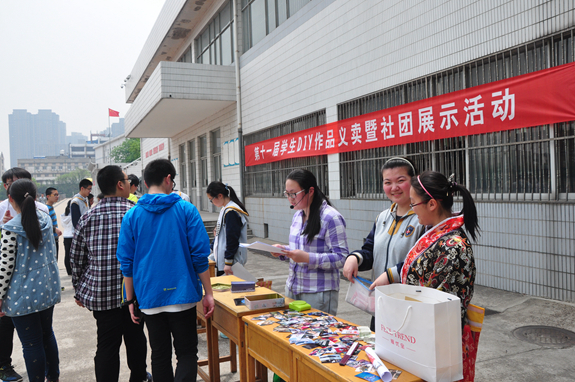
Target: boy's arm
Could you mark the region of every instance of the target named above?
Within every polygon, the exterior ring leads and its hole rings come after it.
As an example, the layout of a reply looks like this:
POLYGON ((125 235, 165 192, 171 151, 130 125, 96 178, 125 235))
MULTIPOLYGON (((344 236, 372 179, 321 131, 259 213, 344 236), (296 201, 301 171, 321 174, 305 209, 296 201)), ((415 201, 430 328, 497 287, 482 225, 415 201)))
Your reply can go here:
POLYGON ((208 319, 213 313, 215 305, 213 297, 213 293, 209 274, 209 270, 207 270, 199 275, 200 280, 204 288, 205 293, 202 300, 204 315, 208 319))

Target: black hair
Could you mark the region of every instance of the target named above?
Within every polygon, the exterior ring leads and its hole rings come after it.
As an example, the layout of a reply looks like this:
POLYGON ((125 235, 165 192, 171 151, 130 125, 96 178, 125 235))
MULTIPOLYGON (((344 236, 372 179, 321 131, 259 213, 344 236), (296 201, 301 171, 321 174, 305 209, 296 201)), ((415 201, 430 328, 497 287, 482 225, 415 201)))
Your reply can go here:
POLYGON ((382 176, 384 170, 402 167, 406 169, 408 175, 412 178, 417 174, 414 164, 408 159, 403 157, 392 157, 385 162, 380 172, 382 176))
POLYGON ((228 197, 239 206, 243 210, 247 213, 247 210, 243 204, 239 199, 236 194, 233 188, 218 181, 214 181, 209 184, 207 188, 206 193, 213 197, 218 197, 219 194, 221 194, 225 197, 228 197))
POLYGON ((309 214, 307 224, 302 234, 307 235, 307 240, 309 244, 320 231, 321 227, 320 209, 324 200, 331 206, 330 202, 323 192, 319 189, 315 175, 307 169, 294 169, 287 177, 287 179, 297 182, 302 189, 305 190, 305 194, 309 193, 310 188, 314 188, 314 196, 309 209, 309 214))
POLYGON ((144 171, 144 179, 148 187, 155 186, 160 186, 165 178, 169 175, 171 175, 171 180, 175 180, 176 173, 176 169, 170 161, 166 159, 157 159, 150 162, 146 167, 144 171))
POLYGON ((16 167, 9 169, 2 174, 2 182, 6 184, 8 180, 12 180, 14 177, 18 179, 27 179, 31 180, 32 178, 31 174, 26 170, 22 168, 16 167))
POLYGON ((463 208, 461 212, 464 217, 464 221, 465 229, 475 241, 479 235, 479 227, 476 207, 470 192, 462 185, 460 185, 451 180, 452 176, 448 180, 443 174, 433 171, 426 171, 419 176, 412 178, 411 185, 413 190, 421 197, 423 202, 427 202, 431 199, 427 192, 434 198, 438 201, 444 210, 451 212, 453 204, 453 196, 455 192, 460 192, 463 200, 463 208), (420 181, 428 192, 424 190, 419 183, 420 181))
POLYGON ((138 187, 140 183, 139 179, 135 174, 131 174, 129 175, 128 176, 128 180, 129 178, 131 182, 130 184, 135 186, 138 187))
POLYGON ((88 198, 89 200, 94 198, 94 195, 90 193, 88 196, 88 198))
POLYGON ((99 193, 97 197, 99 199, 97 200, 101 200, 105 197, 104 193, 99 193))
POLYGON ((8 193, 18 206, 21 211, 21 223, 28 239, 35 249, 38 249, 42 236, 42 234, 36 210, 35 200, 37 192, 36 187, 32 181, 27 179, 20 179, 11 184, 8 190, 8 193))
POLYGON ((46 196, 50 196, 54 191, 57 191, 57 189, 53 187, 48 187, 45 191, 46 196))
POLYGON ((2 175, 2 181, 4 184, 7 183, 8 180, 12 180, 13 178, 13 173, 12 169, 7 169, 2 175))
POLYGON ((93 185, 92 181, 91 181, 88 179, 84 179, 80 181, 79 186, 80 191, 83 188, 88 188, 88 187, 93 185))
POLYGON ((116 192, 116 186, 119 181, 122 181, 126 178, 120 166, 115 165, 108 165, 98 171, 97 178, 98 185, 102 193, 107 196, 114 195, 116 192))
POLYGON ((70 214, 70 207, 72 199, 69 199, 69 200, 66 207, 64 215, 67 216, 70 214))
POLYGON ((32 177, 29 171, 28 171, 23 168, 15 167, 13 168, 12 169, 12 175, 13 179, 14 177, 18 179, 26 179, 30 180, 33 178, 32 177))

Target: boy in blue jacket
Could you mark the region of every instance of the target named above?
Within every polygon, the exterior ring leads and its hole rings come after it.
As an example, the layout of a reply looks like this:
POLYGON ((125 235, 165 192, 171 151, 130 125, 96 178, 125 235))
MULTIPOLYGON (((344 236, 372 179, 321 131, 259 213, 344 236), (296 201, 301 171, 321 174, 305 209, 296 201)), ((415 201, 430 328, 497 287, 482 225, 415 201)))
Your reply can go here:
POLYGON ((144 179, 150 192, 142 196, 136 206, 126 213, 122 222, 117 254, 125 281, 126 295, 134 323, 139 321, 132 302, 136 296, 148 330, 151 348, 152 372, 155 381, 195 381, 197 372, 197 352, 196 305, 201 299, 205 316, 210 318, 214 309, 214 302, 208 269, 209 239, 199 213, 193 204, 184 202, 178 195, 171 193, 176 170, 169 160, 160 159, 149 162, 144 171, 144 179), (175 380, 172 365, 172 337, 177 360, 175 380), (202 284, 205 292, 202 300, 202 284))

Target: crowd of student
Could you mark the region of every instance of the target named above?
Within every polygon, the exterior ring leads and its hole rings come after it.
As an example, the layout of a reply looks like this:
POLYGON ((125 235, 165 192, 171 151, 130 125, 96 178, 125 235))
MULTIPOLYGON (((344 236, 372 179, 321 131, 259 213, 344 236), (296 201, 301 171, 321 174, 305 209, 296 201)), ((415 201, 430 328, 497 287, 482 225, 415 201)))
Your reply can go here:
MULTIPOLYGON (((36 202, 36 190, 28 171, 16 168, 7 171, 1 178, 10 198, 0 204, 0 214, 3 218, 0 278, 0 380, 22 381, 11 365, 12 339, 15 327, 22 342, 29 381, 59 381, 58 349, 52 327, 53 308, 60 300, 60 284, 57 264, 58 236, 64 235, 66 272, 72 276, 76 304, 91 311, 97 323, 97 347, 94 362, 97 381, 118 381, 120 365, 119 351, 123 339, 132 381, 185 381, 195 381, 197 372, 196 304, 200 302, 206 318, 213 314, 214 302, 208 272, 208 258, 212 252, 218 275, 233 274, 232 267, 235 263, 246 264, 247 252, 238 244, 247 241, 248 212, 231 186, 213 181, 207 188, 207 197, 220 211, 211 248, 200 214, 184 193, 174 191, 176 171, 169 161, 160 159, 148 163, 143 174, 149 192, 139 198, 134 194, 140 182, 136 176, 128 176, 117 166, 107 166, 99 171, 97 180, 101 193, 92 207, 89 198, 93 183, 89 178, 80 181, 79 192, 69 202, 61 219, 63 232, 58 229, 53 205, 58 199, 58 191, 52 188, 46 189, 46 205, 36 202), (151 347, 152 375, 146 370, 147 340, 151 347), (175 373, 172 367, 172 349, 178 361, 175 373), (142 320, 147 325, 149 340, 144 333, 142 320)), ((276 244, 284 253, 273 255, 289 263, 289 273, 285 288, 286 297, 306 301, 314 308, 337 315, 340 272, 353 283, 358 271, 374 269, 372 288, 394 282, 436 288, 460 297, 463 334, 464 380, 472 381, 474 373, 474 355, 465 352, 476 347, 476 339, 469 330, 465 313, 473 295, 475 266, 472 249, 467 234, 476 240, 479 229, 475 205, 467 189, 441 174, 428 171, 418 175, 411 161, 396 156, 387 161, 381 171, 384 192, 392 202, 391 207, 379 214, 361 249, 348 251, 345 220, 319 188, 315 176, 306 169, 293 170, 287 177, 284 194, 295 212, 290 229, 288 246, 276 244), (454 214, 452 208, 456 192, 462 197, 463 210, 454 214)))

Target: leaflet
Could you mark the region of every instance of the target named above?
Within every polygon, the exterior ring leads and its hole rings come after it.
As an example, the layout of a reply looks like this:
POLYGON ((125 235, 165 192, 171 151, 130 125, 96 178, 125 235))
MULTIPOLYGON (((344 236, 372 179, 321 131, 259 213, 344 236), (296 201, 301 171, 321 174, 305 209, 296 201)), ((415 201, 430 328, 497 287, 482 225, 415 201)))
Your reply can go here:
POLYGON ((241 243, 239 244, 241 247, 256 250, 258 250, 270 252, 283 254, 283 249, 279 248, 273 246, 262 242, 256 241, 256 242, 249 244, 251 243, 241 243))

